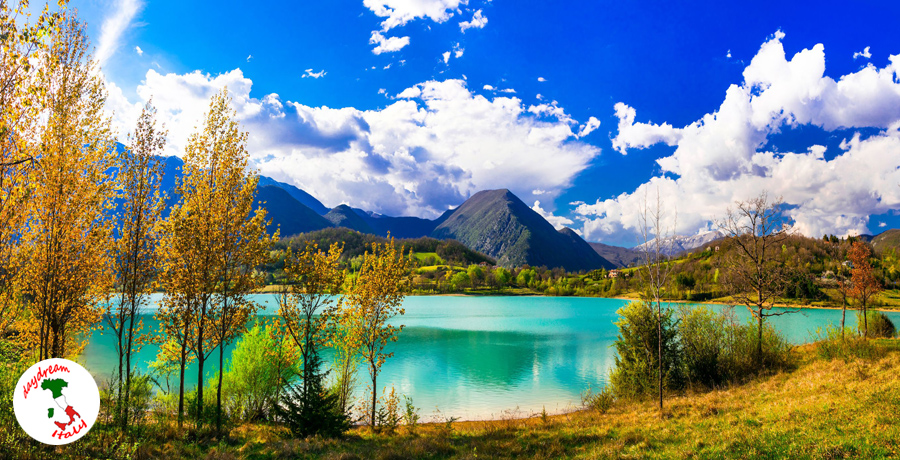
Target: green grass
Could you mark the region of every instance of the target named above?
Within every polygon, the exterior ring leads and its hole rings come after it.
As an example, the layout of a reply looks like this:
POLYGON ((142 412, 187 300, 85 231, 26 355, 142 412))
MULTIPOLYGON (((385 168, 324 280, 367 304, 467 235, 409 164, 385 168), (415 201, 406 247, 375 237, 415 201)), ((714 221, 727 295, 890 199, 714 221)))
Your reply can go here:
POLYGON ((365 428, 354 428, 342 440, 292 439, 283 427, 267 424, 244 424, 233 428, 225 439, 191 434, 191 430, 176 430, 171 422, 149 423, 138 440, 117 437, 111 429, 99 425, 73 447, 39 447, 21 436, 0 438, 2 451, 18 458, 74 458, 79 455, 95 457, 253 459, 278 458, 370 459, 579 458, 795 458, 799 459, 888 458, 900 456, 900 345, 899 340, 872 340, 879 352, 867 358, 826 359, 819 357, 814 344, 796 348, 797 369, 761 377, 747 383, 706 392, 668 397, 661 417, 655 402, 616 402, 605 414, 589 411, 543 417, 537 414, 523 420, 509 416, 497 421, 422 424, 411 434, 403 426, 396 435, 372 434, 365 428))

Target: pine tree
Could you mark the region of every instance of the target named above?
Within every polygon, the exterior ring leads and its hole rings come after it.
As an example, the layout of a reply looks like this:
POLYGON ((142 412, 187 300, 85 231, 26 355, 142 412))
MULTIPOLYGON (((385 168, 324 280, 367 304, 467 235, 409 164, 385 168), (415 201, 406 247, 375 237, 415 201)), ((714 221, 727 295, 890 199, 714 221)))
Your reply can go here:
POLYGON ((287 394, 281 400, 276 410, 278 416, 295 436, 302 438, 317 435, 328 437, 337 437, 350 428, 350 421, 348 415, 341 410, 338 394, 325 390, 324 382, 327 372, 321 371, 321 359, 317 353, 312 353, 304 366, 302 383, 292 385, 287 394))

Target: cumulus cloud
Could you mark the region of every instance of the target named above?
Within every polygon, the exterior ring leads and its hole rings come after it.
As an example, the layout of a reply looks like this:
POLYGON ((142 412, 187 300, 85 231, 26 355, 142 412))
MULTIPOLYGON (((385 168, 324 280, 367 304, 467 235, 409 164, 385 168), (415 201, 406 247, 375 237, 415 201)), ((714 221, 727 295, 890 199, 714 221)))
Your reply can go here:
POLYGON ((301 78, 310 78, 317 79, 325 76, 327 73, 324 69, 318 72, 314 72, 312 68, 308 68, 310 69, 305 69, 305 73, 303 74, 301 78))
POLYGON ((381 24, 383 31, 387 31, 395 27, 402 26, 413 20, 427 18, 438 23, 442 23, 450 19, 461 4, 466 4, 468 0, 363 0, 364 6, 380 17, 385 18, 381 24))
POLYGON ((878 225, 879 228, 883 228, 887 226, 887 223, 885 222, 880 222, 878 225))
POLYGON ((749 198, 766 189, 771 196, 782 196, 788 207, 786 211, 798 231, 806 235, 865 233, 870 215, 885 213, 900 206, 900 55, 890 56, 888 66, 879 69, 870 64, 857 72, 842 76, 837 81, 824 75, 826 59, 821 43, 787 58, 782 43, 785 34, 778 32, 765 42, 743 73, 743 84, 729 86, 719 109, 680 129, 667 124, 635 123, 635 110, 623 103, 615 104, 620 129, 612 144, 618 151, 664 143, 675 146, 674 152, 657 160, 663 176, 653 178, 632 192, 575 208, 585 220, 584 233, 592 240, 612 239, 625 240, 639 229, 637 215, 645 193, 659 191, 678 212, 678 234, 692 234, 710 227, 732 202, 749 198), (845 137, 838 150, 827 159, 825 146, 811 145, 801 152, 774 152, 767 148, 771 135, 803 125, 811 125, 845 137), (856 129, 868 127, 866 138, 856 129))
POLYGON ((871 55, 869 46, 866 46, 862 52, 855 52, 853 56, 854 59, 857 59, 861 57, 866 59, 870 59, 872 55, 871 55))
POLYGON ((142 3, 138 0, 121 0, 115 7, 111 14, 104 21, 101 27, 101 32, 97 48, 95 54, 95 58, 100 66, 103 67, 105 63, 115 52, 119 45, 120 38, 142 6, 142 3))
POLYGON ((588 121, 582 125, 578 134, 578 138, 584 137, 588 135, 599 127, 601 123, 600 120, 592 116, 591 116, 588 121))
POLYGON ((114 120, 122 133, 132 129, 142 103, 152 96, 158 111, 158 119, 169 128, 167 154, 181 155, 186 142, 208 108, 209 97, 227 85, 243 128, 249 132, 248 146, 253 164, 261 173, 295 185, 331 205, 343 202, 384 214, 434 217, 482 189, 509 188, 527 202, 536 198, 534 191, 542 191, 541 199, 551 203, 600 152, 596 147, 578 141, 571 129, 572 121, 560 110, 535 116, 517 97, 485 97, 471 92, 463 80, 427 81, 403 90, 384 110, 365 110, 306 106, 302 103, 282 100, 277 94, 251 97, 252 82, 238 69, 214 76, 198 72, 164 75, 150 69, 136 92, 142 101, 130 103, 114 85, 110 85, 110 107, 116 114, 114 120))
POLYGON ((635 123, 636 110, 621 102, 614 105, 615 116, 619 119, 617 136, 612 139, 613 148, 623 154, 627 154, 627 148, 643 148, 658 143, 663 142, 670 146, 675 145, 681 136, 681 130, 673 128, 670 124, 657 125, 650 123, 635 123))
POLYGON ((135 46, 134 50, 137 55, 141 56, 143 55, 143 51, 139 46, 135 46))
POLYGON ((388 52, 396 52, 408 45, 410 40, 408 36, 400 37, 386 37, 377 31, 373 31, 369 43, 377 45, 372 51, 374 54, 379 55, 388 52))
POLYGON ((443 61, 445 64, 448 63, 451 53, 452 52, 449 51, 442 53, 442 57, 443 61))
POLYGON ((474 13, 473 18, 469 21, 464 22, 460 22, 459 26, 461 31, 464 33, 468 29, 476 28, 481 29, 485 27, 489 19, 483 16, 483 11, 480 9, 474 13))
POLYGON ((558 230, 559 230, 574 223, 572 220, 562 216, 558 216, 554 215, 550 212, 544 210, 540 205, 540 201, 535 201, 531 209, 535 211, 551 224, 558 230))

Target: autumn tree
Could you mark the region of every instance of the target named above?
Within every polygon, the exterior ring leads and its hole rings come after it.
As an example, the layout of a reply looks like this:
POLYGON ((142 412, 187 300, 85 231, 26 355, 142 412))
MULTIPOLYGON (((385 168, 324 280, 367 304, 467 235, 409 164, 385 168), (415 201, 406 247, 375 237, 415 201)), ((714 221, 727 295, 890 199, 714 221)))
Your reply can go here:
POLYGON ((781 246, 790 234, 781 214, 782 199, 770 201, 765 190, 758 197, 736 202, 736 208, 729 208, 723 221, 717 222, 720 230, 726 235, 732 248, 725 259, 725 282, 730 288, 734 299, 748 308, 757 322, 757 363, 762 365, 762 346, 764 321, 768 318, 794 312, 790 311, 774 312, 772 309, 777 298, 784 293, 786 286, 787 272, 779 257, 782 250, 781 246))
POLYGON ((214 170, 213 210, 218 224, 213 233, 218 240, 216 245, 219 249, 212 264, 219 270, 216 276, 216 321, 211 325, 214 344, 219 350, 219 376, 216 399, 216 416, 217 430, 221 432, 222 412, 222 394, 225 347, 234 341, 243 333, 250 318, 260 307, 246 296, 264 284, 264 276, 256 269, 268 259, 268 249, 278 236, 269 236, 266 231, 266 210, 258 205, 254 210, 255 196, 260 176, 248 168, 249 153, 246 149, 247 133, 241 131, 226 90, 213 97, 205 133, 201 140, 208 152, 215 151, 210 155, 218 157, 214 170))
POLYGON ((166 132, 157 129, 155 121, 155 109, 149 102, 143 109, 133 134, 129 135, 129 144, 121 155, 118 176, 123 188, 119 210, 120 222, 114 247, 115 254, 116 292, 115 299, 107 304, 105 317, 107 325, 116 337, 116 351, 118 359, 118 370, 117 405, 122 430, 126 430, 128 423, 126 406, 129 402, 133 370, 131 357, 139 350, 142 340, 139 335, 143 326, 139 313, 148 302, 157 275, 158 261, 156 249, 158 237, 157 231, 164 202, 159 190, 162 173, 161 162, 155 157, 164 150, 166 132))
MULTIPOLYGON (((170 324, 182 330, 180 337, 191 342, 184 349, 189 348, 196 358, 198 368, 197 403, 198 422, 202 423, 204 411, 204 364, 215 349, 233 341, 243 330, 248 319, 258 307, 245 296, 262 283, 255 270, 265 259, 271 239, 265 233, 265 211, 261 208, 252 209, 258 177, 247 169, 246 133, 241 132, 226 89, 213 96, 202 127, 189 138, 184 157, 183 176, 176 189, 181 201, 173 206, 167 222, 165 250, 168 306, 165 317, 170 324)), ((217 396, 217 421, 221 413, 221 392, 217 396)), ((225 352, 220 349, 220 366, 225 352)))
MULTIPOLYGON (((327 327, 335 313, 341 309, 342 299, 334 296, 340 293, 344 280, 344 273, 338 263, 343 250, 342 245, 335 243, 330 246, 327 252, 319 250, 317 243, 307 242, 305 248, 297 254, 289 247, 285 257, 284 282, 276 296, 279 307, 279 314, 282 318, 286 329, 299 349, 303 362, 303 369, 301 377, 305 379, 313 369, 307 369, 307 364, 312 362, 313 358, 328 341, 327 327)), ((304 385, 304 392, 309 389, 304 385)))
POLYGON ((50 12, 48 4, 32 23, 27 12, 28 3, 22 0, 15 2, 0 1, 0 47, 4 50, 0 54, 0 334, 11 327, 20 314, 19 299, 14 282, 19 269, 15 264, 21 260, 16 255, 24 222, 31 203, 29 197, 35 185, 33 181, 37 162, 34 155, 37 150, 35 143, 41 128, 40 115, 47 89, 40 83, 41 74, 35 64, 40 53, 45 53, 49 46, 49 37, 58 31, 61 12, 50 12))
POLYGON ((404 248, 397 249, 393 238, 388 242, 381 244, 373 243, 370 250, 363 255, 360 269, 355 278, 351 280, 347 295, 349 311, 345 318, 352 323, 354 332, 358 334, 361 356, 368 369, 371 382, 371 404, 368 416, 370 426, 374 429, 376 424, 377 377, 385 360, 393 356, 393 352, 387 353, 384 350, 388 343, 397 340, 397 336, 404 326, 392 323, 397 315, 403 315, 406 311, 401 307, 404 296, 406 276, 409 267, 409 259, 403 255, 404 248))
POLYGON ((299 431, 308 434, 316 432, 319 425, 328 425, 335 412, 345 413, 340 394, 328 397, 324 393, 322 382, 325 374, 321 369, 320 351, 331 338, 332 328, 336 314, 341 308, 343 299, 334 297, 340 293, 344 280, 344 273, 338 264, 344 248, 337 243, 332 244, 327 252, 321 251, 315 243, 307 242, 305 248, 297 255, 290 247, 285 258, 284 275, 285 282, 277 296, 280 315, 289 334, 298 348, 302 359, 301 381, 292 392, 295 400, 285 401, 283 414, 293 427, 304 427, 299 431), (323 405, 336 407, 316 407, 323 405))
POLYGON ((643 288, 643 300, 652 306, 655 304, 657 339, 657 367, 659 408, 662 415, 664 394, 663 383, 663 318, 664 314, 662 301, 663 291, 667 283, 673 267, 668 260, 668 255, 674 235, 674 226, 677 215, 673 219, 671 228, 665 228, 666 222, 665 210, 660 199, 659 188, 656 192, 655 206, 651 208, 648 204, 646 193, 644 199, 644 205, 639 214, 640 227, 643 243, 640 248, 643 264, 637 271, 640 277, 643 288))
POLYGON ((861 241, 855 241, 848 251, 848 257, 852 263, 851 274, 851 279, 850 296, 858 302, 857 307, 860 311, 863 321, 863 337, 868 338, 868 302, 870 298, 882 290, 881 283, 875 278, 873 268, 870 261, 872 254, 870 247, 865 243, 861 241))
POLYGON ((31 320, 24 323, 26 340, 38 349, 40 359, 77 355, 81 349, 91 326, 100 319, 101 305, 112 288, 111 222, 103 217, 111 207, 116 191, 116 184, 109 172, 115 165, 115 149, 109 121, 103 110, 106 95, 103 82, 87 50, 88 44, 83 25, 73 17, 65 17, 51 35, 48 50, 37 58, 39 84, 45 89, 40 99, 46 121, 39 135, 34 156, 40 167, 34 170, 21 242, 19 273, 22 293, 27 299, 31 320))

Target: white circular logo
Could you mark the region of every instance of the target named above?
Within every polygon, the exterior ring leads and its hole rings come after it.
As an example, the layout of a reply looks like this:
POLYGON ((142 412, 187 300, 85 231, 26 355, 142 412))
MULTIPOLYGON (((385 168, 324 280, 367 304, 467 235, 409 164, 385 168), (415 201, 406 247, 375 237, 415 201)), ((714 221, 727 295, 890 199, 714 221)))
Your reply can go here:
POLYGON ((100 400, 99 390, 91 374, 79 364, 66 359, 52 358, 40 362, 32 366, 21 376, 15 389, 13 400, 14 411, 19 424, 26 433, 39 442, 52 445, 61 445, 73 442, 84 436, 94 424, 99 414, 100 400))

